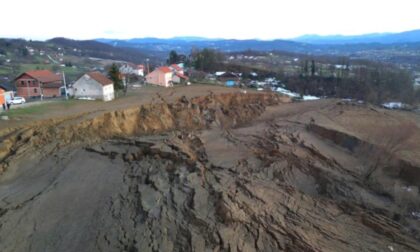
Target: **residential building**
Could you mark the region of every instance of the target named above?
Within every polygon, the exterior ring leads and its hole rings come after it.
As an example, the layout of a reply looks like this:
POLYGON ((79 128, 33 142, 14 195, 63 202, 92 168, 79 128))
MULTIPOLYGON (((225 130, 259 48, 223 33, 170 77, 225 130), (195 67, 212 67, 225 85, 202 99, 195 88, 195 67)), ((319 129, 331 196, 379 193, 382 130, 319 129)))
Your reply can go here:
POLYGON ((61 96, 61 88, 63 87, 61 75, 54 74, 54 73, 48 70, 34 70, 23 73, 17 77, 14 81, 17 89, 17 95, 27 98, 38 97, 56 97, 61 96))
POLYGON ((5 90, 1 88, 0 89, 0 107, 1 105, 4 109, 4 107, 6 103, 5 94, 4 96, 5 90))
POLYGON ((75 98, 88 98, 97 99, 105 101, 109 101, 113 100, 115 96, 114 93, 114 85, 113 81, 109 79, 101 73, 97 72, 90 72, 85 74, 76 81, 73 85, 73 93, 75 98))
POLYGON ((189 78, 183 74, 179 73, 174 73, 172 77, 172 82, 175 84, 183 84, 188 82, 189 78))
POLYGON ((139 76, 144 76, 144 65, 137 65, 130 63, 126 63, 119 67, 120 72, 124 74, 131 74, 139 76))
POLYGON ((177 64, 172 64, 169 68, 175 73, 181 73, 179 74, 184 75, 184 69, 180 66, 177 64))
POLYGON ((223 83, 227 86, 234 86, 238 84, 239 84, 240 80, 240 75, 236 73, 230 72, 225 72, 223 73, 218 75, 217 78, 217 79, 223 83))
POLYGON ((173 83, 172 78, 173 74, 172 70, 168 67, 167 66, 163 66, 156 69, 150 73, 146 76, 146 82, 150 84, 157 85, 165 87, 172 87, 173 83))
POLYGON ((16 89, 14 85, 13 84, 5 83, 4 84, 0 84, 0 89, 4 90, 3 91, 3 97, 7 100, 13 100, 14 97, 16 93, 16 89))

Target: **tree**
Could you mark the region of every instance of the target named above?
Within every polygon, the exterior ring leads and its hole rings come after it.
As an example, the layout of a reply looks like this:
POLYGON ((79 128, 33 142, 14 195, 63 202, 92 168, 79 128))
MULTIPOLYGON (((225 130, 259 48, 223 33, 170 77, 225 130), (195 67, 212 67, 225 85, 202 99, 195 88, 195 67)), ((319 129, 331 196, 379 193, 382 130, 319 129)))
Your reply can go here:
POLYGON ((216 71, 217 69, 220 65, 223 59, 223 55, 220 53, 212 49, 208 49, 206 48, 202 50, 193 50, 191 54, 193 65, 197 71, 198 70, 208 72, 216 71))
POLYGON ((61 69, 60 68, 58 65, 54 64, 51 68, 51 69, 53 72, 57 72, 61 69))
POLYGON ((170 50, 168 62, 169 65, 174 64, 180 63, 179 62, 179 56, 176 51, 172 50, 171 52, 170 50))
POLYGON ((27 57, 29 54, 29 52, 27 48, 25 47, 24 46, 21 50, 21 54, 23 57, 27 57))
POLYGON ((313 59, 311 62, 311 76, 314 76, 316 71, 315 62, 313 59))
POLYGON ((122 90, 124 87, 123 82, 121 78, 121 74, 118 67, 115 63, 113 63, 110 68, 108 72, 108 77, 112 80, 114 84, 114 88, 117 90, 122 90))

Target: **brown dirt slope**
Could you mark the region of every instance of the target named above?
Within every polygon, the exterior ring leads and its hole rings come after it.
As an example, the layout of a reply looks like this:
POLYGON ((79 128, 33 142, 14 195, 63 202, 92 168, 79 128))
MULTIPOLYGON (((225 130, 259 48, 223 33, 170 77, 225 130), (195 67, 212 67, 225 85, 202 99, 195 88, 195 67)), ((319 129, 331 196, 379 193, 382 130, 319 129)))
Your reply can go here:
POLYGON ((3 172, 0 178, 0 251, 420 251, 420 203, 418 192, 419 165, 416 154, 420 148, 413 139, 419 138, 418 118, 411 114, 390 112, 366 105, 344 103, 333 100, 299 103, 291 103, 285 98, 272 94, 212 94, 195 98, 181 97, 170 103, 162 95, 161 103, 106 113, 90 118, 75 118, 44 122, 7 135, 3 139, 9 142, 12 152, 3 151, 3 172), (404 130, 408 134, 399 134, 403 147, 388 144, 387 135, 399 133, 395 128, 404 130), (388 134, 375 134, 380 130, 388 134))

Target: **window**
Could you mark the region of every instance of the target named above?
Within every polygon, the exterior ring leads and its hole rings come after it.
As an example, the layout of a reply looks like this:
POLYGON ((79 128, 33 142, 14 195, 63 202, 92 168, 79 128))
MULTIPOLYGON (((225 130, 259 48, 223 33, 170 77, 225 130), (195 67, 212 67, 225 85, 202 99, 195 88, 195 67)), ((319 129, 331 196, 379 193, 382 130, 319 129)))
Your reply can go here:
POLYGON ((37 93, 37 89, 35 87, 34 92, 35 93, 37 93))
POLYGON ((23 86, 25 85, 25 84, 23 80, 21 82, 22 87, 23 86))

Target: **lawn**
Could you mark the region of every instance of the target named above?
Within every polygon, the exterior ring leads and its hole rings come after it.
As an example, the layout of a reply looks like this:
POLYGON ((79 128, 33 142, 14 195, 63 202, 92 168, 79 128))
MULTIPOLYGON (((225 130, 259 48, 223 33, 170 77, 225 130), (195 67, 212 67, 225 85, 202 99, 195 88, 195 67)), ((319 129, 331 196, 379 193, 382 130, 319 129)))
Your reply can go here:
POLYGON ((2 115, 6 115, 11 119, 17 117, 27 116, 32 115, 39 115, 43 114, 47 111, 50 104, 48 103, 44 103, 46 104, 35 105, 27 107, 19 108, 15 108, 20 105, 11 105, 13 106, 17 106, 6 112, 3 112, 2 115))
POLYGON ((2 115, 7 115, 10 119, 22 117, 36 117, 44 114, 51 111, 52 109, 56 110, 65 109, 72 107, 74 105, 79 104, 84 102, 86 101, 74 100, 76 99, 72 99, 68 100, 62 100, 54 101, 23 107, 18 107, 21 105, 12 105, 13 107, 10 111, 4 112, 3 111, 2 115))

